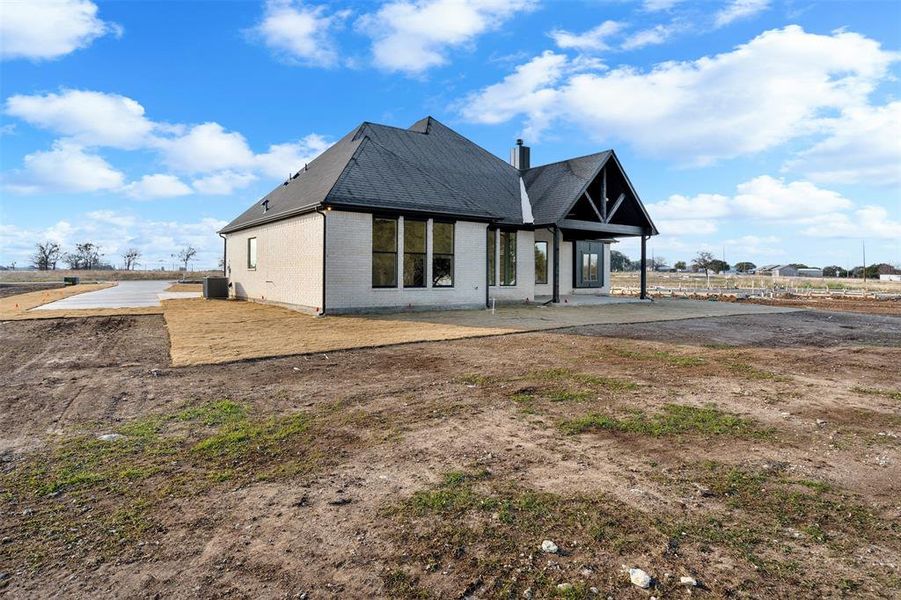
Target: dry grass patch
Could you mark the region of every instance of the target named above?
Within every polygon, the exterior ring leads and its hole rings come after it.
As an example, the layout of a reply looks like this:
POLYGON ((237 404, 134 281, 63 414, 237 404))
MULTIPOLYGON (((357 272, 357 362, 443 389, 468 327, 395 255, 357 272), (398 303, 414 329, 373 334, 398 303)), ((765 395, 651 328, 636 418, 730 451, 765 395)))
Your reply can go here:
POLYGON ((573 419, 563 421, 560 426, 563 431, 574 434, 596 431, 607 431, 645 435, 657 437, 686 434, 715 435, 728 435, 736 437, 767 437, 771 432, 767 429, 760 428, 751 421, 712 407, 701 408, 676 404, 665 404, 660 412, 649 415, 639 410, 633 410, 622 416, 593 413, 573 419))
POLYGON ((199 299, 163 301, 165 319, 170 333, 172 364, 176 366, 222 363, 239 360, 296 354, 319 353, 362 347, 372 347, 411 342, 446 340, 509 333, 510 329, 433 323, 406 319, 391 319, 372 317, 338 316, 319 318, 280 307, 244 301, 214 301, 199 299))
POLYGON ((199 283, 174 283, 165 289, 166 292, 192 292, 201 293, 203 290, 203 284, 199 283))

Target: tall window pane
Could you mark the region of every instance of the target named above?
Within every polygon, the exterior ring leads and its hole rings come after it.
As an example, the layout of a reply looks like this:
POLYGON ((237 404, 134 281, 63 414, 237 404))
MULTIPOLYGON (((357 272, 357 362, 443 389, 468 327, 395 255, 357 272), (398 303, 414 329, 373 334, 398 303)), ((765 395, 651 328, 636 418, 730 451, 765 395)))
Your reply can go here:
POLYGON ((488 229, 487 246, 488 281, 490 286, 495 286, 497 281, 496 274, 496 230, 488 229))
POLYGON ((546 284, 548 281, 547 256, 548 258, 548 243, 544 241, 535 242, 535 284, 546 284))
POLYGON ((396 287, 397 283, 397 219, 374 217, 372 234, 373 248, 372 273, 372 287, 396 287))
POLYGON ((454 285, 454 223, 433 222, 433 242, 432 286, 437 287, 449 287, 454 285))
POLYGON ((257 265, 257 237, 253 237, 248 239, 247 266, 250 269, 255 269, 257 265))
POLYGON ((516 264, 517 260, 516 241, 516 231, 500 231, 500 283, 504 286, 512 286, 516 285, 516 264))
POLYGON ((426 237, 427 221, 404 219, 404 287, 425 287, 426 277, 426 237))

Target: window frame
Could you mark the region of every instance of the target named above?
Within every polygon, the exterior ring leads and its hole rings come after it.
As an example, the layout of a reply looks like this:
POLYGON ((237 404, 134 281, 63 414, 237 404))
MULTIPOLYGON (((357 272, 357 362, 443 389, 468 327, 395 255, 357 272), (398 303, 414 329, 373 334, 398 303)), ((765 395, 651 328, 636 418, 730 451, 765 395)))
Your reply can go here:
POLYGON ((544 245, 544 261, 543 278, 539 279, 538 266, 537 259, 535 263, 536 270, 535 271, 535 285, 544 285, 548 284, 548 267, 549 253, 548 242, 543 240, 534 241, 537 257, 537 249, 539 245, 544 245))
POLYGON ((399 280, 398 259, 399 221, 397 216, 373 215, 371 226, 371 266, 370 281, 372 289, 393 289, 398 287, 399 280), (394 224, 394 250, 390 251, 376 250, 375 244, 376 240, 375 235, 375 229, 376 221, 392 221, 394 224), (393 256, 393 284, 377 285, 375 281, 376 255, 389 255, 393 256))
POLYGON ((403 255, 404 259, 403 266, 403 287, 413 289, 427 288, 428 276, 427 268, 428 264, 428 219, 404 217, 404 250, 403 255), (423 227, 423 242, 424 248, 422 252, 414 252, 408 251, 407 237, 408 223, 421 223, 423 227), (421 257, 422 261, 422 283, 418 285, 407 284, 406 280, 408 272, 406 259, 407 255, 421 257))
POLYGON ((500 242, 500 248, 498 269, 499 273, 499 285, 503 287, 515 287, 517 283, 518 253, 517 249, 518 235, 516 230, 499 230, 500 242), (507 262, 504 248, 511 248, 511 239, 512 241, 512 281, 506 278, 511 274, 510 270, 510 266, 507 262), (506 243, 503 241, 506 237, 506 243))
POLYGON ((455 285, 455 255, 456 225, 454 221, 436 220, 432 221, 431 276, 431 287, 442 289, 453 288, 455 285), (435 230, 437 225, 449 225, 451 234, 450 245, 451 253, 435 252, 435 230), (438 284, 435 274, 435 262, 438 257, 450 259, 450 267, 449 271, 450 279, 450 284, 438 284))
POLYGON ((257 236, 247 238, 247 270, 256 270, 258 262, 258 247, 257 236))
POLYGON ((497 264, 497 230, 489 227, 487 231, 486 246, 487 244, 487 275, 489 287, 496 287, 498 277, 497 264))

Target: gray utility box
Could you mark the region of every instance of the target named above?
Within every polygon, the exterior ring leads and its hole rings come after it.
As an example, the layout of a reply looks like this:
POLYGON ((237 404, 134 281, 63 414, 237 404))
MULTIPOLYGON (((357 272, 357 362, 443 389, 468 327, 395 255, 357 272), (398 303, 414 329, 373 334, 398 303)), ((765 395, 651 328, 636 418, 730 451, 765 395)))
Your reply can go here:
POLYGON ((228 277, 204 277, 203 282, 203 297, 209 299, 225 299, 229 297, 228 281, 228 277))

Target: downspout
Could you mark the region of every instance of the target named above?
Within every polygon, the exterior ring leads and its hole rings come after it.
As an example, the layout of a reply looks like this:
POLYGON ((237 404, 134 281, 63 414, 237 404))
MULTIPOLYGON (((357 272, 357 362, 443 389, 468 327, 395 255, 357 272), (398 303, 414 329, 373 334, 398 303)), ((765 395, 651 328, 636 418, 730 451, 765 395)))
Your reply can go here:
POLYGON ((555 225, 553 228, 553 255, 554 259, 553 264, 553 289, 551 302, 559 305, 560 299, 560 280, 560 231, 559 226, 555 225))
POLYGON ((323 217, 323 242, 322 247, 323 251, 322 270, 322 296, 320 310, 317 316, 324 316, 326 312, 325 301, 326 303, 326 275, 327 253, 327 222, 326 215, 319 206, 314 211, 323 217))
POLYGON ((223 242, 223 260, 222 264, 223 276, 227 277, 227 238, 221 233, 217 234, 222 238, 223 242))

